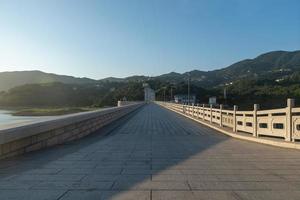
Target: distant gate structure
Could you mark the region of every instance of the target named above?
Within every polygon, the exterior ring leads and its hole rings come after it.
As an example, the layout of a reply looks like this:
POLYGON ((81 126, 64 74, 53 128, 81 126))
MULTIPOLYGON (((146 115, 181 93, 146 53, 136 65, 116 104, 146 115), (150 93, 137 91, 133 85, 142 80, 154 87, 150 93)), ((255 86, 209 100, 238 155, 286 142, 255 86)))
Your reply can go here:
POLYGON ((145 83, 143 84, 144 90, 144 99, 146 102, 150 102, 155 101, 155 92, 154 90, 150 88, 149 84, 145 83))

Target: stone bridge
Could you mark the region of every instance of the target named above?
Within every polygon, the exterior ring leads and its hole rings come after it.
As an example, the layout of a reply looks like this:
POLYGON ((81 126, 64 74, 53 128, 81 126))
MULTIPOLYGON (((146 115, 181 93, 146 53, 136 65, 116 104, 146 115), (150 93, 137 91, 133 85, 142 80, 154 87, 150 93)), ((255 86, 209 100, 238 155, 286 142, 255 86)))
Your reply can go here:
MULTIPOLYGON (((278 199, 300 199, 300 157, 299 150, 276 147, 232 138, 174 112, 155 104, 148 104, 127 113, 123 117, 103 127, 83 124, 74 127, 86 126, 92 128, 83 135, 75 134, 79 137, 87 135, 79 140, 73 140, 74 133, 68 135, 71 140, 56 138, 54 133, 44 133, 40 136, 45 137, 51 135, 55 140, 48 144, 49 139, 41 139, 41 144, 37 145, 40 137, 31 138, 30 142, 35 141, 35 148, 31 145, 22 147, 22 152, 14 153, 17 155, 28 151, 37 150, 17 156, 10 155, 0 161, 0 199, 34 199, 39 200, 48 199, 55 200, 97 199, 136 199, 140 200, 177 199, 216 199, 220 200, 231 199, 237 200, 278 199)), ((10 143, 9 147, 2 145, 2 155, 4 150, 14 148, 18 144, 10 143)), ((100 123, 95 119, 93 124, 100 123)), ((122 111, 117 109, 117 113, 122 111)))

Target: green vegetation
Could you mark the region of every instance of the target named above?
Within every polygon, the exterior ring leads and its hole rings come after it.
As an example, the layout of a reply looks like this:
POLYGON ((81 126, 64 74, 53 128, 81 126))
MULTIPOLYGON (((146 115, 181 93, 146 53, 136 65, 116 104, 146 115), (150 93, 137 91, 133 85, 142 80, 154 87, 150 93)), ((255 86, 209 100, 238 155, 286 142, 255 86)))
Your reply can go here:
POLYGON ((296 99, 296 103, 300 104, 300 75, 297 79, 296 73, 292 76, 287 77, 283 80, 267 79, 249 79, 239 80, 235 82, 231 85, 227 87, 229 95, 229 104, 234 105, 232 104, 238 105, 243 109, 252 109, 254 103, 260 104, 262 109, 269 109, 279 107, 286 107, 286 98, 292 98, 296 99))
POLYGON ((143 89, 141 83, 131 82, 126 84, 120 83, 103 82, 98 84, 83 84, 79 85, 58 83, 36 84, 29 84, 13 88, 6 92, 0 92, 0 107, 28 107, 32 108, 55 107, 93 107, 116 106, 118 100, 122 99, 125 97, 129 100, 134 101, 143 100, 143 89))

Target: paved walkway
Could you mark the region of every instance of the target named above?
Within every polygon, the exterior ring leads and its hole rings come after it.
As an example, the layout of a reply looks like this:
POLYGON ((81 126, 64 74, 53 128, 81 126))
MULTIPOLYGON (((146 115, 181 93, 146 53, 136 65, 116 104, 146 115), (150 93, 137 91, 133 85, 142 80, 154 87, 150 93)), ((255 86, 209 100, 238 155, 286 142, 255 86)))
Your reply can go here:
POLYGON ((222 200, 231 199, 239 200, 244 199, 300 199, 300 152, 295 150, 289 150, 233 139, 223 135, 156 105, 151 104, 144 107, 131 117, 123 120, 91 136, 81 140, 8 160, 0 161, 0 199, 35 199, 39 200, 48 199, 74 200, 79 199, 151 199, 155 200, 162 199, 218 199, 222 200))

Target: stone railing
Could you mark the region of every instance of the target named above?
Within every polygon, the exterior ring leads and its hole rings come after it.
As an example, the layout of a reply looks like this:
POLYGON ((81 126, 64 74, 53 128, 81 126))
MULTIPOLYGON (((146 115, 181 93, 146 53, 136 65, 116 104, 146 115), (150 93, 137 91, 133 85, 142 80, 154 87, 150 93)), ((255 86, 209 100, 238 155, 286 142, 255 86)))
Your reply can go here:
POLYGON ((24 125, 0 130, 0 159, 22 154, 28 152, 64 143, 81 138, 94 132, 104 126, 126 115, 144 105, 142 102, 138 103, 136 103, 120 107, 107 108, 97 111, 73 114, 55 118, 55 119, 24 125))
POLYGON ((252 136, 257 138, 261 136, 265 136, 270 137, 283 139, 288 142, 294 142, 300 139, 300 108, 296 108, 293 99, 288 99, 286 108, 267 110, 259 110, 259 105, 254 103, 254 109, 251 111, 239 111, 237 106, 234 106, 233 110, 229 110, 223 109, 222 105, 218 108, 214 108, 211 106, 208 107, 204 105, 200 106, 199 105, 195 106, 171 103, 167 102, 156 102, 159 104, 172 110, 194 119, 196 119, 226 130, 228 130, 233 133, 247 133, 252 136))

